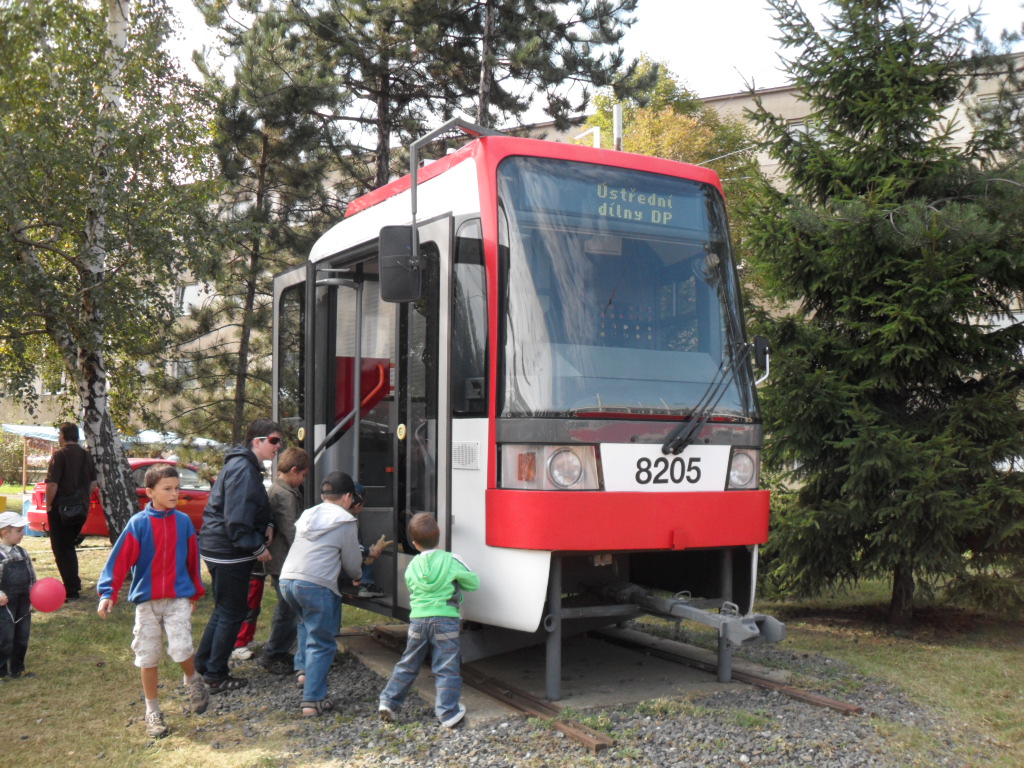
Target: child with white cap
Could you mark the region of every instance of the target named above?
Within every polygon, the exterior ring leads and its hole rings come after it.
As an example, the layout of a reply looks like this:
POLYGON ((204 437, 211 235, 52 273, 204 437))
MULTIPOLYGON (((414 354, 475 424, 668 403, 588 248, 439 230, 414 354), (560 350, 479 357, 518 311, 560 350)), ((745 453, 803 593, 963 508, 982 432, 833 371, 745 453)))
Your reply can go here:
POLYGON ((5 682, 9 679, 33 675, 25 672, 25 661, 29 640, 31 624, 30 590, 37 578, 28 552, 20 546, 28 520, 21 515, 13 512, 2 512, 0 516, 0 682, 5 682))

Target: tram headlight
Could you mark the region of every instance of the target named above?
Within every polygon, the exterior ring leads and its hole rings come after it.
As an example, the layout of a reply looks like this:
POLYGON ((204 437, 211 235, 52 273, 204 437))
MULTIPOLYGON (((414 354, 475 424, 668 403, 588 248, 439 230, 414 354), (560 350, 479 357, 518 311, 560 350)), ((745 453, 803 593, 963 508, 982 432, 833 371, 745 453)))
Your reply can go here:
POLYGON ((553 483, 562 488, 570 488, 576 485, 582 477, 583 471, 582 462, 577 454, 571 449, 566 448, 555 451, 548 460, 548 473, 553 483))
POLYGON ((728 489, 749 489, 756 488, 758 483, 757 470, 759 455, 759 451, 745 449, 733 451, 731 458, 728 479, 728 489))
POLYGON ((513 489, 548 490, 599 490, 595 447, 587 445, 559 446, 504 444, 501 448, 501 487, 513 489))

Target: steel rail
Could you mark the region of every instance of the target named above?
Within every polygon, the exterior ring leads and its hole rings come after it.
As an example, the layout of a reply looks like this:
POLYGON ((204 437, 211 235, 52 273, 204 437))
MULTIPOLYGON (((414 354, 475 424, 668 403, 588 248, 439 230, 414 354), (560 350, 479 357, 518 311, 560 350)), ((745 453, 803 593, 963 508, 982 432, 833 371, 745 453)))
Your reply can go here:
MULTIPOLYGON (((595 754, 616 744, 615 739, 605 733, 592 729, 577 721, 563 718, 559 708, 524 691, 483 673, 471 664, 462 664, 461 671, 464 684, 490 697, 504 706, 517 712, 548 721, 557 730, 591 750, 595 754)), ((347 629, 341 631, 342 636, 362 635, 371 637, 383 646, 401 653, 406 644, 392 632, 380 627, 375 627, 370 631, 347 629)))
MULTIPOLYGON (((777 691, 792 698, 818 706, 829 708, 846 715, 864 713, 861 706, 841 701, 810 691, 783 684, 766 677, 747 672, 741 672, 734 669, 731 676, 735 680, 759 687, 777 691)), ((653 640, 649 644, 631 636, 627 636, 619 630, 597 630, 591 634, 607 642, 629 649, 640 650, 658 658, 681 664, 712 673, 717 673, 717 665, 696 658, 679 651, 670 650, 655 644, 653 640)))

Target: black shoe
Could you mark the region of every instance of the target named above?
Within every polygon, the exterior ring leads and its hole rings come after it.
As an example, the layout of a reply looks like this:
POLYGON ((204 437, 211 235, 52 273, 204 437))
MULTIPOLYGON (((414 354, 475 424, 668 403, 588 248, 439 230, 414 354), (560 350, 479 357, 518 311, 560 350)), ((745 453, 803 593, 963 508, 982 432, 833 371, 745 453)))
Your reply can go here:
POLYGON ((36 674, 32 672, 27 672, 23 671, 21 672, 11 673, 9 678, 16 679, 21 678, 28 679, 35 678, 36 674))
POLYGON ((287 675, 293 673, 293 662, 282 659, 261 660, 259 665, 268 672, 277 675, 287 675))
POLYGON ((230 691, 239 690, 247 686, 248 682, 246 678, 237 678, 229 676, 219 681, 206 681, 209 692, 212 695, 230 691))
POLYGON ((71 602, 78 601, 81 597, 80 593, 68 593, 65 599, 65 603, 71 602))

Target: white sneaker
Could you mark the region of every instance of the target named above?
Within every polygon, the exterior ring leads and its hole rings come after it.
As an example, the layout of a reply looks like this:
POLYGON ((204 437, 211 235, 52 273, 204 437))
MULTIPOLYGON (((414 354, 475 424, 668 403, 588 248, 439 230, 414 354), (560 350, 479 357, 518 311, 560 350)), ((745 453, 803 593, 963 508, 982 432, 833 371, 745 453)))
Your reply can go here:
POLYGON ((147 735, 151 738, 163 738, 167 736, 169 731, 165 721, 164 715, 161 711, 157 711, 146 714, 145 718, 147 735))
POLYGON ((441 727, 449 730, 453 729, 461 723, 463 722, 466 712, 466 708, 460 701, 458 711, 454 715, 447 720, 441 722, 441 727))
POLYGON ((396 714, 391 708, 384 704, 379 704, 378 714, 379 718, 382 722, 389 723, 393 723, 396 718, 396 714))
POLYGON ((382 597, 386 594, 375 587, 369 588, 361 587, 356 596, 358 598, 367 598, 382 597))
POLYGON ((231 652, 231 659, 239 661, 245 661, 250 659, 254 656, 254 652, 247 646, 236 648, 231 652))

